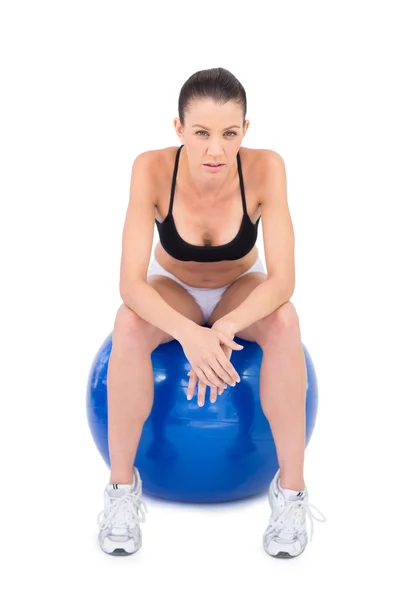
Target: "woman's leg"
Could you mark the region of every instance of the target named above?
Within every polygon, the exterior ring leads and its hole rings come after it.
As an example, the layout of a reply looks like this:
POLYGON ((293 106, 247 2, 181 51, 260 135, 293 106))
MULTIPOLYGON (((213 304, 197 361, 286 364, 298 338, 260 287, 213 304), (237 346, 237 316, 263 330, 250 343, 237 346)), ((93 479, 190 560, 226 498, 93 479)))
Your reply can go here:
MULTIPOLYGON (((260 397, 263 411, 270 424, 276 446, 280 470, 280 481, 281 487, 300 491, 305 489, 304 477, 305 429, 306 421, 305 402, 306 398, 307 378, 306 366, 297 314, 292 303, 287 302, 268 316, 237 334, 241 338, 257 342, 263 350, 260 378, 260 397)), ((252 273, 235 281, 227 290, 208 321, 210 325, 238 306, 256 286, 266 279, 264 274, 252 273)))
MULTIPOLYGON (((107 389, 108 393, 108 437, 111 468, 110 483, 128 484, 132 483, 134 462, 144 423, 150 414, 153 403, 154 387, 152 365, 150 355, 157 346, 172 340, 171 336, 140 318, 140 317, 123 303, 117 312, 112 339, 112 349, 109 360, 107 389)), ((155 275, 147 280, 172 307, 188 318, 199 324, 204 324, 204 318, 200 309, 190 294, 176 282, 163 276, 155 275)))
POLYGON ((300 491, 305 490, 304 473, 304 460, 305 450, 307 373, 298 318, 292 302, 287 302, 267 317, 242 332, 238 332, 238 336, 255 341, 261 346, 263 353, 260 376, 260 397, 263 410, 270 424, 276 446, 280 471, 280 487, 300 491))

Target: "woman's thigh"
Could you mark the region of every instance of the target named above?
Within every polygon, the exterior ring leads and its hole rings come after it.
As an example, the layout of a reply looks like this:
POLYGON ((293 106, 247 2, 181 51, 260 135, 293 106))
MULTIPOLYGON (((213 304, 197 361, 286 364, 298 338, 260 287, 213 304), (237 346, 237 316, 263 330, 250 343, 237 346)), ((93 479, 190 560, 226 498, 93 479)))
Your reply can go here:
POLYGON ((255 288, 266 280, 268 276, 264 273, 258 272, 253 272, 239 278, 230 285, 221 297, 221 299, 208 319, 208 324, 211 326, 218 320, 238 307, 255 288))
MULTIPOLYGON (((148 277, 147 281, 173 309, 189 319, 200 325, 204 325, 205 321, 202 311, 189 292, 176 282, 168 277, 160 275, 153 275, 148 277)), ((173 339, 172 337, 165 333, 169 340, 173 339)))
MULTIPOLYGON (((117 341, 119 339, 126 340, 126 334, 130 338, 129 332, 135 331, 135 338, 138 339, 138 332, 148 342, 151 348, 155 348, 159 345, 173 340, 173 337, 161 329, 143 320, 126 305, 122 304, 117 313, 113 334, 113 340, 117 341)), ((157 275, 149 276, 147 280, 150 286, 154 288, 167 303, 181 314, 196 323, 200 325, 204 324, 204 318, 202 312, 190 294, 180 285, 174 281, 164 276, 157 275)))
MULTIPOLYGON (((118 311, 115 320, 113 332, 113 349, 120 343, 123 350, 125 349, 127 343, 130 344, 132 339, 148 345, 151 349, 155 349, 158 345, 166 343, 173 340, 173 337, 161 329, 145 321, 123 302, 118 311)), ((179 284, 164 276, 154 275, 148 277, 148 282, 170 306, 189 319, 200 325, 204 324, 204 318, 202 312, 191 295, 179 284)))

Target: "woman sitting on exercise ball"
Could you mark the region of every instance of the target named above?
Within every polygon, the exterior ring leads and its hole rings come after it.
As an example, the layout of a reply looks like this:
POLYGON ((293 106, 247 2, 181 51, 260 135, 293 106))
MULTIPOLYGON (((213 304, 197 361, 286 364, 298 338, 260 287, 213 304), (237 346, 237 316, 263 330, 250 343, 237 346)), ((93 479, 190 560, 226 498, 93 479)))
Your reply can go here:
POLYGON ((240 379, 230 360, 232 352, 242 348, 233 341, 235 335, 258 343, 263 351, 260 380, 260 396, 263 410, 272 430, 280 467, 269 488, 271 515, 263 540, 265 551, 273 557, 294 557, 304 552, 308 539, 305 515, 311 516, 303 473, 304 466, 307 374, 297 313, 290 300, 295 288, 294 233, 287 200, 285 164, 280 155, 272 150, 241 147, 250 122, 246 119, 246 93, 240 82, 227 69, 215 68, 194 73, 182 87, 179 98, 179 116, 174 123, 181 146, 143 152, 133 161, 130 198, 123 231, 120 288, 123 303, 116 315, 108 373, 108 423, 111 472, 104 494, 104 509, 99 516, 101 548, 107 553, 122 554, 137 552, 143 542, 139 522, 144 519, 141 478, 134 462, 143 426, 152 409, 154 389, 151 354, 157 346, 175 339, 179 341, 191 366, 188 384, 188 399, 193 398, 197 387, 197 403, 204 407, 206 387, 210 386, 210 401, 215 402, 226 387, 240 384, 240 379), (255 246, 260 218, 262 222, 267 274, 255 246), (155 257, 149 267, 155 223, 158 229, 160 241, 155 248, 155 257))

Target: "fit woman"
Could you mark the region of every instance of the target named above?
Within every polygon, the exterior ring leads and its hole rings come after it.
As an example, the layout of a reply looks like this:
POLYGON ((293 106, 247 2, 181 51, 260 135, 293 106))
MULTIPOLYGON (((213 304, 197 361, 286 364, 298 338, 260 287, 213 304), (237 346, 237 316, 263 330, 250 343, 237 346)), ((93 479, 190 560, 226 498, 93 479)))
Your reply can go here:
POLYGON ((275 557, 294 557, 303 552, 308 540, 305 515, 312 517, 304 477, 306 368, 297 313, 290 300, 295 288, 294 233, 287 200, 285 167, 281 156, 272 150, 241 147, 248 128, 245 89, 228 70, 217 68, 194 73, 182 87, 179 98, 179 117, 173 121, 181 145, 142 153, 133 161, 130 196, 122 238, 120 291, 123 302, 116 315, 108 375, 108 418, 111 471, 104 493, 104 509, 99 517, 101 547, 105 552, 117 554, 136 553, 142 542, 140 524, 145 518, 140 475, 134 463, 143 426, 151 411, 153 400, 153 375, 150 355, 157 346, 175 339, 179 341, 192 368, 188 382, 188 400, 193 397, 196 389, 199 407, 204 405, 206 388, 210 387, 210 401, 215 402, 227 385, 240 385, 239 377, 230 361, 231 353, 241 349, 233 340, 235 335, 258 343, 263 351, 260 382, 260 396, 263 410, 273 433, 280 467, 270 486, 271 517, 263 538, 265 551, 275 557), (260 219, 262 224, 267 272, 255 246, 260 219), (155 248, 154 258, 149 267, 155 223, 158 229, 160 241, 155 248))

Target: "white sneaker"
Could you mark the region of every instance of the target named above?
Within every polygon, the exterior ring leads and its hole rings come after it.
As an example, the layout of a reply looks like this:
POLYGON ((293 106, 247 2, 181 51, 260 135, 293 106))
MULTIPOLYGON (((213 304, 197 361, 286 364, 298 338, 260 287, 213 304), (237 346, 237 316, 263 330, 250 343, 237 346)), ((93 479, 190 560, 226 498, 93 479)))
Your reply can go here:
POLYGON ((139 523, 144 523, 146 519, 144 512, 148 512, 146 504, 141 498, 142 490, 142 482, 138 470, 134 467, 133 484, 107 484, 104 493, 104 509, 99 513, 97 520, 100 530, 98 538, 103 551, 109 554, 118 555, 128 555, 137 552, 142 544, 142 537, 139 523))
POLYGON ((318 509, 309 503, 308 498, 309 497, 307 488, 302 492, 294 492, 291 490, 282 490, 279 480, 280 474, 279 469, 269 487, 268 496, 272 512, 268 527, 263 535, 263 545, 266 552, 270 555, 277 558, 291 558, 299 556, 304 550, 308 542, 308 536, 306 526, 306 516, 309 517, 311 524, 311 535, 310 540, 312 540, 313 530, 313 519, 322 522, 327 520, 318 509), (322 518, 318 518, 314 513, 313 515, 311 508, 314 508, 322 518))

